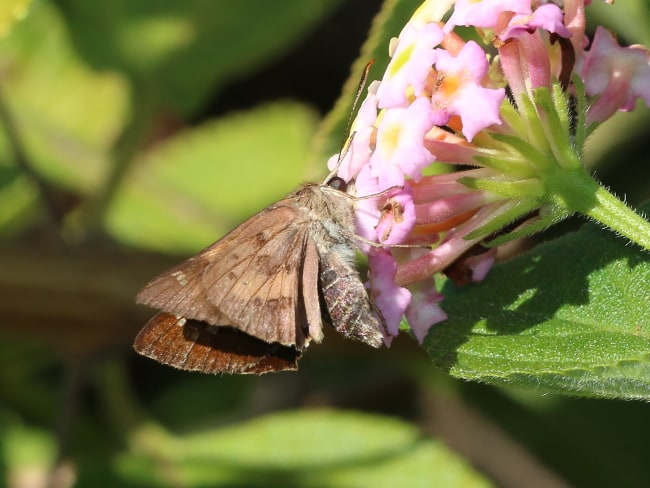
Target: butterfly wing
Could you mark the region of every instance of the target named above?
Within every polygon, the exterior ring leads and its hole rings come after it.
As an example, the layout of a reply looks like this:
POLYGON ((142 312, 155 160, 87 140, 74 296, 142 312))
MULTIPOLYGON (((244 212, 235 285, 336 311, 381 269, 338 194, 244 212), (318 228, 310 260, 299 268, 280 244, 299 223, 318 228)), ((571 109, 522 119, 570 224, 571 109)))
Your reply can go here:
MULTIPOLYGON (((218 259, 211 260, 203 275, 203 284, 211 302, 240 330, 268 342, 277 342, 284 345, 294 345, 300 349, 309 341, 309 329, 319 329, 320 323, 310 326, 307 319, 314 320, 314 314, 307 315, 305 300, 301 290, 306 263, 304 257, 312 244, 306 218, 298 206, 276 207, 263 218, 249 221, 238 229, 236 239, 230 240, 218 249, 218 259)), ((312 264, 314 275, 318 268, 312 264)))
MULTIPOLYGON (((287 199, 260 212, 195 257, 159 276, 146 286, 138 296, 139 302, 175 315, 205 322, 211 325, 229 325, 249 335, 269 343, 277 343, 302 349, 308 342, 313 331, 316 339, 320 339, 320 309, 315 313, 313 304, 306 305, 302 284, 306 273, 304 257, 312 244, 304 211, 287 199)), ((309 300, 314 293, 310 285, 309 300)), ((318 267, 312 265, 314 275, 318 267)))
POLYGON ((210 247, 200 254, 189 259, 155 278, 140 291, 136 298, 137 302, 172 314, 206 322, 212 325, 227 325, 231 323, 210 301, 205 292, 202 282, 202 275, 208 261, 204 255, 212 249, 210 247))
POLYGON ((383 317, 371 301, 356 269, 334 251, 320 254, 320 272, 319 276, 322 295, 332 326, 340 333, 346 337, 357 339, 375 348, 382 347, 385 325, 383 317))
POLYGON ((187 320, 165 312, 159 312, 145 325, 136 338, 134 348, 141 354, 165 364, 181 369, 206 373, 257 374, 287 370, 296 370, 300 353, 296 348, 267 343, 230 327, 217 327, 195 320, 187 320))

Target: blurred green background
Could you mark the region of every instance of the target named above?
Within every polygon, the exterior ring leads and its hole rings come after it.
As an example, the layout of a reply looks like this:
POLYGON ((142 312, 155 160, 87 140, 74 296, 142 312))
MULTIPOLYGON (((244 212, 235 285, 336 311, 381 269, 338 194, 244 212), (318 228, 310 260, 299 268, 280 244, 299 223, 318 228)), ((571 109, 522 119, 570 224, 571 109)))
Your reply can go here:
MULTIPOLYGON (((326 174, 325 158, 337 150, 361 68, 370 58, 378 58, 370 78, 378 78, 386 61, 387 44, 419 2, 411 0, 375 1, 311 0, 264 1, 152 0, 2 0, 0 14, 0 486, 176 487, 529 486, 647 486, 650 481, 647 441, 650 431, 650 407, 643 403, 579 399, 460 382, 433 368, 422 350, 407 335, 396 340, 391 349, 376 351, 329 334, 324 344, 310 348, 297 372, 255 377, 214 377, 176 371, 135 355, 129 345, 152 311, 134 305, 134 294, 156 273, 207 245, 247 217, 292 190, 301 181, 317 181, 326 174)), ((648 198, 648 110, 618 116, 594 135, 587 161, 602 180, 634 205, 648 198)), ((625 43, 650 43, 650 8, 647 1, 628 1, 614 12, 594 4, 594 8, 625 43)), ((577 225, 570 221, 555 232, 577 225)))

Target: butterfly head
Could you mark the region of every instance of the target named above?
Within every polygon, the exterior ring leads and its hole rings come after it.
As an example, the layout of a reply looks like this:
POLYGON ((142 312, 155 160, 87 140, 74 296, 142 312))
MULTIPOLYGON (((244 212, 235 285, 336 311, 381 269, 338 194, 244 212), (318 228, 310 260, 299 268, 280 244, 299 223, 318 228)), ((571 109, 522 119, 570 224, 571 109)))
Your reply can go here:
POLYGON ((326 181, 325 185, 342 192, 346 193, 348 189, 348 183, 341 178, 337 176, 333 176, 326 181))

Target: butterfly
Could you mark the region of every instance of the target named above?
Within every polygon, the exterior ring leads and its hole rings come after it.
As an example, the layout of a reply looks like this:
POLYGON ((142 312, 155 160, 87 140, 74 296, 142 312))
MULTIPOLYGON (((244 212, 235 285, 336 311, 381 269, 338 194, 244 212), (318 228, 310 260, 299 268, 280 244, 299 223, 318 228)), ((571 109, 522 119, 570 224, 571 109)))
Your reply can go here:
POLYGON ((371 301, 355 266, 354 208, 357 198, 345 192, 347 184, 337 176, 322 184, 305 184, 282 200, 265 208, 215 243, 189 259, 152 280, 137 296, 137 302, 160 310, 144 327, 136 337, 134 348, 140 354, 177 368, 208 373, 263 373, 296 369, 302 353, 312 340, 317 343, 323 341, 323 324, 330 324, 345 337, 356 339, 376 348, 383 344, 385 320, 371 301))

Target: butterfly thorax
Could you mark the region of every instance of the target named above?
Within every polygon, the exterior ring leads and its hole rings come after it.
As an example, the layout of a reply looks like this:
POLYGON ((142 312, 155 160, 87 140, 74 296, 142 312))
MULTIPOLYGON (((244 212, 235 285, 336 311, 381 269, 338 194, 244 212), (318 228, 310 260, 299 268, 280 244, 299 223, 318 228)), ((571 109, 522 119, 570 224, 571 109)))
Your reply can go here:
POLYGON ((308 183, 303 185, 294 192, 289 195, 284 201, 292 201, 293 204, 298 204, 306 213, 309 219, 320 223, 327 228, 333 225, 342 229, 347 233, 354 233, 354 197, 330 186, 317 184, 308 183))

